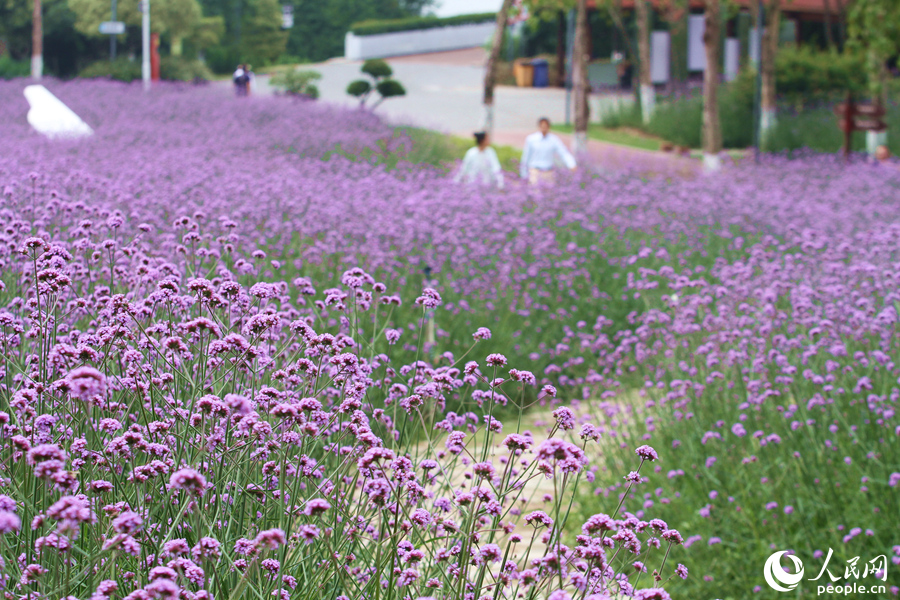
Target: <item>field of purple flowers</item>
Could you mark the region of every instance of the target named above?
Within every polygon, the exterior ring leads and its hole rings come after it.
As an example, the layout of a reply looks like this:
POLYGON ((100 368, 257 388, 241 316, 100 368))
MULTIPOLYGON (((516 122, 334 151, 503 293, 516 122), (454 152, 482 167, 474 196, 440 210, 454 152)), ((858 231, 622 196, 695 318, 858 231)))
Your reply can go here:
POLYGON ((145 96, 136 87, 95 81, 47 85, 96 130, 92 139, 50 143, 28 130, 20 83, 0 83, 0 123, 5 124, 0 166, 0 423, 0 572, 8 597, 143 600, 153 598, 552 598, 670 597, 744 597, 763 584, 762 565, 774 550, 792 550, 811 566, 834 547, 833 573, 861 554, 859 577, 889 586, 900 555, 896 530, 900 457, 897 313, 900 300, 900 172, 817 157, 732 168, 721 176, 694 180, 637 177, 629 173, 566 180, 555 190, 484 191, 454 185, 440 169, 396 159, 410 152, 411 140, 367 113, 279 99, 236 101, 213 89, 170 86, 145 96), (528 410, 552 410, 547 431, 524 431, 528 410), (861 569, 882 554, 880 568, 861 569))

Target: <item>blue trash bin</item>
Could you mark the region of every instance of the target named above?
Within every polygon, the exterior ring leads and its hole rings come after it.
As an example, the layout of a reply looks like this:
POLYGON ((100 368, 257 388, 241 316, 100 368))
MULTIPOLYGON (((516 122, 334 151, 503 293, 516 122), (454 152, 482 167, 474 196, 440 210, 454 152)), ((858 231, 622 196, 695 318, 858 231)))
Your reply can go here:
POLYGON ((530 62, 534 69, 533 82, 533 87, 542 88, 549 86, 549 65, 547 60, 543 59, 536 59, 530 62))

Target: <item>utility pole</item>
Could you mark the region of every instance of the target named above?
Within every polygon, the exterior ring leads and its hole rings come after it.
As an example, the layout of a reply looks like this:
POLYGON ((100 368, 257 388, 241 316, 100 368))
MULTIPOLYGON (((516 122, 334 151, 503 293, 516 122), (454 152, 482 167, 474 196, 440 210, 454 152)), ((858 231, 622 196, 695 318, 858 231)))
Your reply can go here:
POLYGON ((33 80, 40 81, 42 77, 43 66, 42 49, 43 44, 42 17, 42 4, 41 0, 33 0, 33 22, 31 74, 33 80))
POLYGON ((142 70, 143 90, 149 91, 151 84, 150 44, 150 0, 141 0, 142 18, 142 70))

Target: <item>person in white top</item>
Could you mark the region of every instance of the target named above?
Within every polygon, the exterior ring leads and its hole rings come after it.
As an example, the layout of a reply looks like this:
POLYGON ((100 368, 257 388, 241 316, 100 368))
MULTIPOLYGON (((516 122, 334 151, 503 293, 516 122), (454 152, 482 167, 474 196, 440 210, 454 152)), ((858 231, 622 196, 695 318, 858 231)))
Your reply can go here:
POLYGON ((476 146, 469 149, 466 153, 461 166, 454 179, 458 182, 475 183, 503 189, 504 183, 502 169, 495 151, 490 145, 490 141, 486 132, 478 132, 474 134, 476 146))
POLYGON ((554 168, 558 159, 564 163, 569 169, 574 171, 577 165, 575 159, 558 136, 549 132, 551 122, 544 116, 538 121, 539 131, 532 134, 527 137, 520 165, 520 174, 523 179, 528 179, 531 184, 536 184, 540 182, 553 183, 554 179, 554 168))

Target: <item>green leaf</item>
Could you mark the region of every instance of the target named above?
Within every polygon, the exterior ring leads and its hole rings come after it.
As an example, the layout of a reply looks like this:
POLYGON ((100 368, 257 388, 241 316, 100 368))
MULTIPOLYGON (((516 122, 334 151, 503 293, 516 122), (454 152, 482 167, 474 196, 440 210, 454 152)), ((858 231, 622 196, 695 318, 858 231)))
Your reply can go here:
POLYGON ((348 85, 347 89, 347 93, 352 96, 356 97, 360 97, 366 94, 371 91, 372 87, 370 83, 364 80, 355 80, 348 85))

